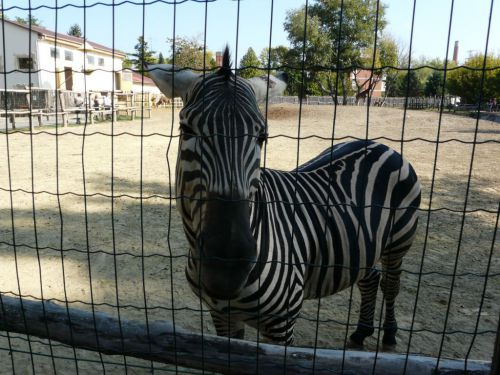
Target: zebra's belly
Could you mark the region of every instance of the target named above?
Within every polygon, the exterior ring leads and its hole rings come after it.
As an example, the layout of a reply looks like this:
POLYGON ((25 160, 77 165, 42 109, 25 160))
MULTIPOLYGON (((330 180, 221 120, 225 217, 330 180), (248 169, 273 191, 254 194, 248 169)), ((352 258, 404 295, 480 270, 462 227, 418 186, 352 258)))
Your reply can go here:
POLYGON ((366 270, 358 270, 358 271, 348 276, 344 276, 339 283, 332 282, 336 276, 332 273, 320 274, 320 272, 315 272, 311 277, 310 281, 306 281, 304 288, 304 299, 316 299, 332 295, 348 288, 355 284, 366 274, 366 270))
POLYGON ((334 257, 327 260, 321 258, 309 261, 308 266, 305 270, 304 283, 304 299, 315 299, 335 294, 354 285, 366 275, 369 271, 375 267, 382 254, 382 247, 370 242, 367 247, 358 248, 356 245, 349 249, 344 249, 342 259, 338 258, 340 253, 339 249, 334 250, 329 252, 329 254, 337 254, 337 259, 334 257))

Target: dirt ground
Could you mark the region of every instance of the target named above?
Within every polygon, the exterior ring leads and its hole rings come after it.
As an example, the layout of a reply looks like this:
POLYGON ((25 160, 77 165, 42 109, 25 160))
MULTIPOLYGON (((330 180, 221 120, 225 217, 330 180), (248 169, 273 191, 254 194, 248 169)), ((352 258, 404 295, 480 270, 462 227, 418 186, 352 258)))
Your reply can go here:
MULTIPOLYGON (((0 134, 0 293, 70 302, 71 307, 89 310, 92 302, 98 310, 117 316, 118 308, 122 318, 146 320, 170 320, 196 332, 215 333, 208 314, 187 286, 184 274, 186 243, 173 197, 177 146, 177 111, 158 109, 151 119, 61 128, 47 127, 28 132, 0 134)), ((308 160, 332 144, 356 137, 377 139, 401 152, 413 165, 422 182, 423 200, 417 239, 405 259, 401 293, 396 304, 399 327, 397 352, 487 360, 491 358, 500 309, 500 259, 497 239, 493 238, 500 196, 500 146, 492 141, 500 141, 500 124, 433 112, 382 108, 344 107, 316 106, 272 105, 268 112, 270 138, 264 153, 265 167, 289 170, 308 160)), ((144 361, 77 350, 31 337, 0 332, 0 373, 53 373, 74 373, 77 365, 81 373, 124 373, 124 361, 129 367, 129 373, 148 373, 152 364, 144 361)), ((306 301, 296 328, 296 345, 340 348, 344 346, 347 322, 355 324, 358 313, 358 292, 354 287, 351 304, 350 289, 325 299, 306 301)), ((377 333, 367 341, 366 350, 377 350, 377 333)), ((155 369, 162 373, 172 368, 154 364, 155 369)), ((247 339, 255 339, 255 332, 247 330, 247 339)))

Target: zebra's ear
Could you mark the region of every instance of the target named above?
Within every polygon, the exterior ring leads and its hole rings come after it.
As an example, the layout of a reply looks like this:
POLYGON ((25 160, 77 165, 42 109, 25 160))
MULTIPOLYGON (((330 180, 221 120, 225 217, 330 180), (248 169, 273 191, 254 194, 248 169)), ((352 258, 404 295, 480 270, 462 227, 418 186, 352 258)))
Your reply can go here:
POLYGON ((169 98, 180 97, 186 102, 186 94, 193 83, 198 79, 199 75, 190 70, 182 70, 175 66, 168 64, 156 64, 147 66, 150 76, 162 93, 169 98))
POLYGON ((267 75, 263 75, 258 77, 255 77, 248 79, 249 82, 253 88, 258 102, 261 102, 265 101, 267 97, 271 98, 277 96, 283 95, 284 90, 286 89, 287 83, 287 77, 286 73, 281 72, 275 76, 271 75, 269 77, 269 81, 267 75))

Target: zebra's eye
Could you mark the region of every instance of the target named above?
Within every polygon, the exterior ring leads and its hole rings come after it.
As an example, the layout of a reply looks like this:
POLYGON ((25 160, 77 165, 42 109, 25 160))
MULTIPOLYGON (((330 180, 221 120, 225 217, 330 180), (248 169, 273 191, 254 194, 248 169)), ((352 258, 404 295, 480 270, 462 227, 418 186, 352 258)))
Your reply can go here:
POLYGON ((189 126, 181 122, 179 128, 182 134, 191 135, 193 135, 193 132, 189 126))
POLYGON ((267 132, 263 132, 265 133, 260 133, 257 138, 258 143, 261 145, 263 144, 263 142, 267 141, 268 136, 267 132))

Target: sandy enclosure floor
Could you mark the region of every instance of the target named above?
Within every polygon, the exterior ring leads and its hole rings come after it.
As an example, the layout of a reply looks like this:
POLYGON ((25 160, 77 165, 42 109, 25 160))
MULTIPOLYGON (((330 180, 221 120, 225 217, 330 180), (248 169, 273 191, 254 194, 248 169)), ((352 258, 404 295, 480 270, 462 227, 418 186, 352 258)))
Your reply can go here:
MULTIPOLYGON (((122 318, 142 320, 175 320, 176 324, 198 332, 215 333, 208 314, 187 286, 184 274, 187 246, 173 198, 177 144, 178 111, 154 110, 152 119, 71 127, 63 129, 46 128, 0 136, 0 293, 69 302, 72 307, 89 310, 92 302, 98 310, 117 316, 118 309, 122 318)), ((422 111, 404 112, 398 109, 339 107, 336 112, 329 106, 302 107, 300 122, 298 105, 274 105, 269 108, 269 140, 264 154, 266 167, 288 170, 310 159, 332 144, 355 137, 378 139, 399 151, 412 163, 422 182, 423 200, 417 239, 405 259, 401 293, 396 304, 399 326, 397 351, 418 353, 476 359, 490 359, 500 310, 500 259, 497 240, 493 238, 500 195, 500 146, 492 141, 500 141, 500 124, 479 120, 476 145, 474 145, 476 119, 446 115, 422 111), (446 329, 447 335, 443 335, 450 291, 452 292, 446 329), (488 260, 492 252, 492 259, 488 270, 488 260), (432 175, 434 182, 431 202, 432 175)), ((131 366, 130 373, 147 373, 151 366, 149 362, 76 350, 35 338, 0 332, 0 373, 19 373, 53 373, 74 373, 76 365, 84 373, 124 373, 123 362, 131 366), (29 345, 38 355, 29 356, 29 345), (59 358, 50 360, 50 350, 59 358), (9 355, 9 341, 14 352, 9 355)), ((343 348, 347 322, 354 325, 358 316, 358 293, 355 287, 350 305, 350 290, 321 300, 306 301, 296 328, 296 345, 343 348)), ((377 333, 367 341, 367 350, 377 350, 377 333)), ((247 330, 247 339, 255 339, 255 332, 247 330)), ((158 370, 169 370, 167 366, 153 365, 158 370)))

